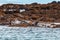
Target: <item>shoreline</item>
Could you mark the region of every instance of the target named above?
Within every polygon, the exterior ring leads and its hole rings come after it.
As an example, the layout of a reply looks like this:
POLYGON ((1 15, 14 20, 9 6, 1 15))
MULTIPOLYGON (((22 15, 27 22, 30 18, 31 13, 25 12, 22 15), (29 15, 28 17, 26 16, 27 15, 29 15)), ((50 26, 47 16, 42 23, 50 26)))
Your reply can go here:
POLYGON ((20 27, 24 28, 31 27, 35 27, 46 28, 60 28, 60 27, 57 27, 59 25, 60 26, 60 23, 53 23, 45 22, 41 22, 43 23, 40 23, 36 26, 25 26, 27 27, 23 26, 18 26, 14 25, 16 26, 12 25, 14 26, 4 25, 0 25, 1 26, 11 27, 15 28, 14 27, 20 28, 20 27))

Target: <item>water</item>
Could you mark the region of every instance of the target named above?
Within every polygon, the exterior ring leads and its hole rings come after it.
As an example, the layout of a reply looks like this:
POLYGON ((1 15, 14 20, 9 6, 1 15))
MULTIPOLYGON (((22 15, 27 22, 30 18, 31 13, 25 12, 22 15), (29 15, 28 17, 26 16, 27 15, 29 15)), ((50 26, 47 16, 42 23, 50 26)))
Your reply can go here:
POLYGON ((0 40, 60 40, 60 28, 44 28, 34 27, 30 27, 24 28, 22 27, 18 28, 20 27, 15 28, 17 27, 11 28, 13 27, 0 26, 1 27, 0 30, 0 40))

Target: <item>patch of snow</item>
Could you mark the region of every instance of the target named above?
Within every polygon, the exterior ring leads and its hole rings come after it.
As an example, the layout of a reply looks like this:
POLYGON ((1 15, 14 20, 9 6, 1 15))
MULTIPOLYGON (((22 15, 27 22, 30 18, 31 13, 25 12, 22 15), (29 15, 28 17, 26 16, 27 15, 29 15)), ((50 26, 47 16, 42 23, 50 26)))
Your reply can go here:
POLYGON ((11 22, 14 24, 20 24, 22 22, 16 19, 17 20, 11 22))
POLYGON ((30 23, 32 21, 25 20, 25 22, 30 23))
POLYGON ((6 10, 11 11, 16 11, 16 9, 4 9, 4 11, 8 11, 6 10))
POLYGON ((20 9, 20 12, 24 12, 26 10, 24 9, 20 9))
POLYGON ((8 11, 13 11, 13 9, 9 9, 8 11))
POLYGON ((60 23, 55 23, 53 24, 60 25, 60 23))
POLYGON ((52 27, 56 26, 51 24, 53 23, 38 23, 37 25, 41 27, 44 27, 42 26, 47 27, 52 27))
POLYGON ((40 23, 36 24, 39 26, 46 25, 44 23, 40 23))
POLYGON ((32 22, 32 24, 34 24, 36 23, 28 20, 23 20, 28 23, 32 22))

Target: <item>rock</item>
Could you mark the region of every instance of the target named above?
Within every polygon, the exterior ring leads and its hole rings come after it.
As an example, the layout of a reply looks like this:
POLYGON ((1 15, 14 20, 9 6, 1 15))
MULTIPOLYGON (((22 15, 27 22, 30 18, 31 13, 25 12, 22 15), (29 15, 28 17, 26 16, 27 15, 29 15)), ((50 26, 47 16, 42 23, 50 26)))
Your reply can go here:
MULTIPOLYGON (((4 4, 0 6, 0 24, 5 24, 5 23, 9 25, 12 25, 19 26, 17 25, 22 26, 42 26, 47 27, 45 26, 50 26, 50 24, 40 23, 39 22, 39 21, 43 22, 42 21, 47 23, 48 22, 60 22, 60 5, 58 0, 58 2, 54 1, 51 3, 45 4, 41 4, 35 3, 23 5, 24 4, 4 4), (56 19, 57 19, 57 20, 56 21, 56 19)), ((52 25, 51 27, 53 27, 52 25)))

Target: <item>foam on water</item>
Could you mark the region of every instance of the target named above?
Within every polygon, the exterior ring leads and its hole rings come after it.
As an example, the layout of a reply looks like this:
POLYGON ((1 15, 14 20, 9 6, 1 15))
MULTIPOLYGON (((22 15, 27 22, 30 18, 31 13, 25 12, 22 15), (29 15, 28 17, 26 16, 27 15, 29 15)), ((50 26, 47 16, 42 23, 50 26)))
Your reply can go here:
POLYGON ((60 40, 60 28, 45 28, 33 27, 26 27, 28 28, 20 27, 10 27, 4 26, 0 26, 0 40, 60 40))

